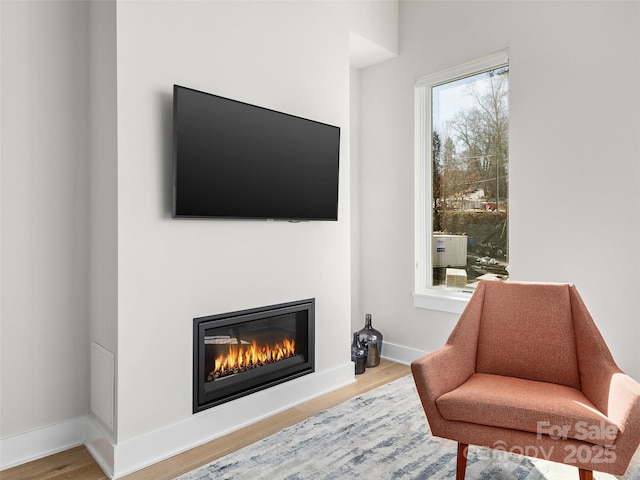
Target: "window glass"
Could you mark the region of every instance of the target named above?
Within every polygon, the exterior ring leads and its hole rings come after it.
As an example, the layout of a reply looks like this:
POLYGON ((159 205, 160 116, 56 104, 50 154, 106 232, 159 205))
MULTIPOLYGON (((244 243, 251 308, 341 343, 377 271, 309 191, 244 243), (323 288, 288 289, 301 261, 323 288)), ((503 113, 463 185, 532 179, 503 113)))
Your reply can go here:
POLYGON ((417 203, 418 208, 417 265, 419 272, 417 291, 436 288, 457 291, 472 291, 480 280, 506 280, 508 276, 509 161, 509 111, 508 107, 509 75, 508 63, 499 56, 493 59, 460 67, 421 79, 417 84, 420 115, 417 117, 419 142, 419 157, 417 203))

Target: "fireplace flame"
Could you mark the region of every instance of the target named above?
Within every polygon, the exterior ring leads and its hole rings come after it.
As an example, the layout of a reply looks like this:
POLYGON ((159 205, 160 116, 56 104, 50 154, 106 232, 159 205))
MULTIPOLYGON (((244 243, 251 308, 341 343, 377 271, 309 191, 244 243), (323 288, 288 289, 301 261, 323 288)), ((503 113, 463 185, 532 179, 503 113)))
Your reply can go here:
POLYGON ((251 369, 267 364, 276 362, 295 355, 295 341, 292 339, 284 339, 281 344, 277 343, 272 346, 258 346, 255 341, 253 343, 245 345, 229 345, 229 350, 227 354, 221 354, 215 359, 214 368, 210 375, 214 378, 230 375, 251 369))

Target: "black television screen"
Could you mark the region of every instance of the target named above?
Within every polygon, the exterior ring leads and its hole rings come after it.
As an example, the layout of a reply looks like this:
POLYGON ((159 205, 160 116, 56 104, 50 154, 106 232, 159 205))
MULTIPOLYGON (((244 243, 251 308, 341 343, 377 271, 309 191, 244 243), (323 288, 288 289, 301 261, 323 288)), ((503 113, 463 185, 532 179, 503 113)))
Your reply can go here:
POLYGON ((174 84, 173 101, 173 217, 202 217, 301 220, 337 220, 340 128, 180 86, 174 84))

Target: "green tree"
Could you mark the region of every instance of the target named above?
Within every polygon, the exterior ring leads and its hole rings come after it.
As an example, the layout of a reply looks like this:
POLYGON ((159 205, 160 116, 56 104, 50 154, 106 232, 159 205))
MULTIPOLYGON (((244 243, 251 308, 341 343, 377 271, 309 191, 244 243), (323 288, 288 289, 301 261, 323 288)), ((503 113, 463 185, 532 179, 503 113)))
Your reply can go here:
POLYGON ((437 131, 433 131, 432 136, 432 199, 433 221, 432 227, 434 231, 440 231, 442 228, 442 205, 441 201, 442 197, 441 187, 442 181, 442 164, 441 157, 442 157, 440 136, 437 131))

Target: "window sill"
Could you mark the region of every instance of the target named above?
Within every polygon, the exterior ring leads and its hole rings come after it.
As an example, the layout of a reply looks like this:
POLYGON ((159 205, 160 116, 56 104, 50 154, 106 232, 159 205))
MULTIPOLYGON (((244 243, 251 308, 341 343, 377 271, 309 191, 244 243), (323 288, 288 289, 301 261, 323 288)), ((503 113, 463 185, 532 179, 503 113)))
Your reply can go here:
POLYGON ((459 314, 463 311, 471 297, 472 293, 448 290, 431 289, 430 291, 419 293, 414 293, 414 307, 459 314))

